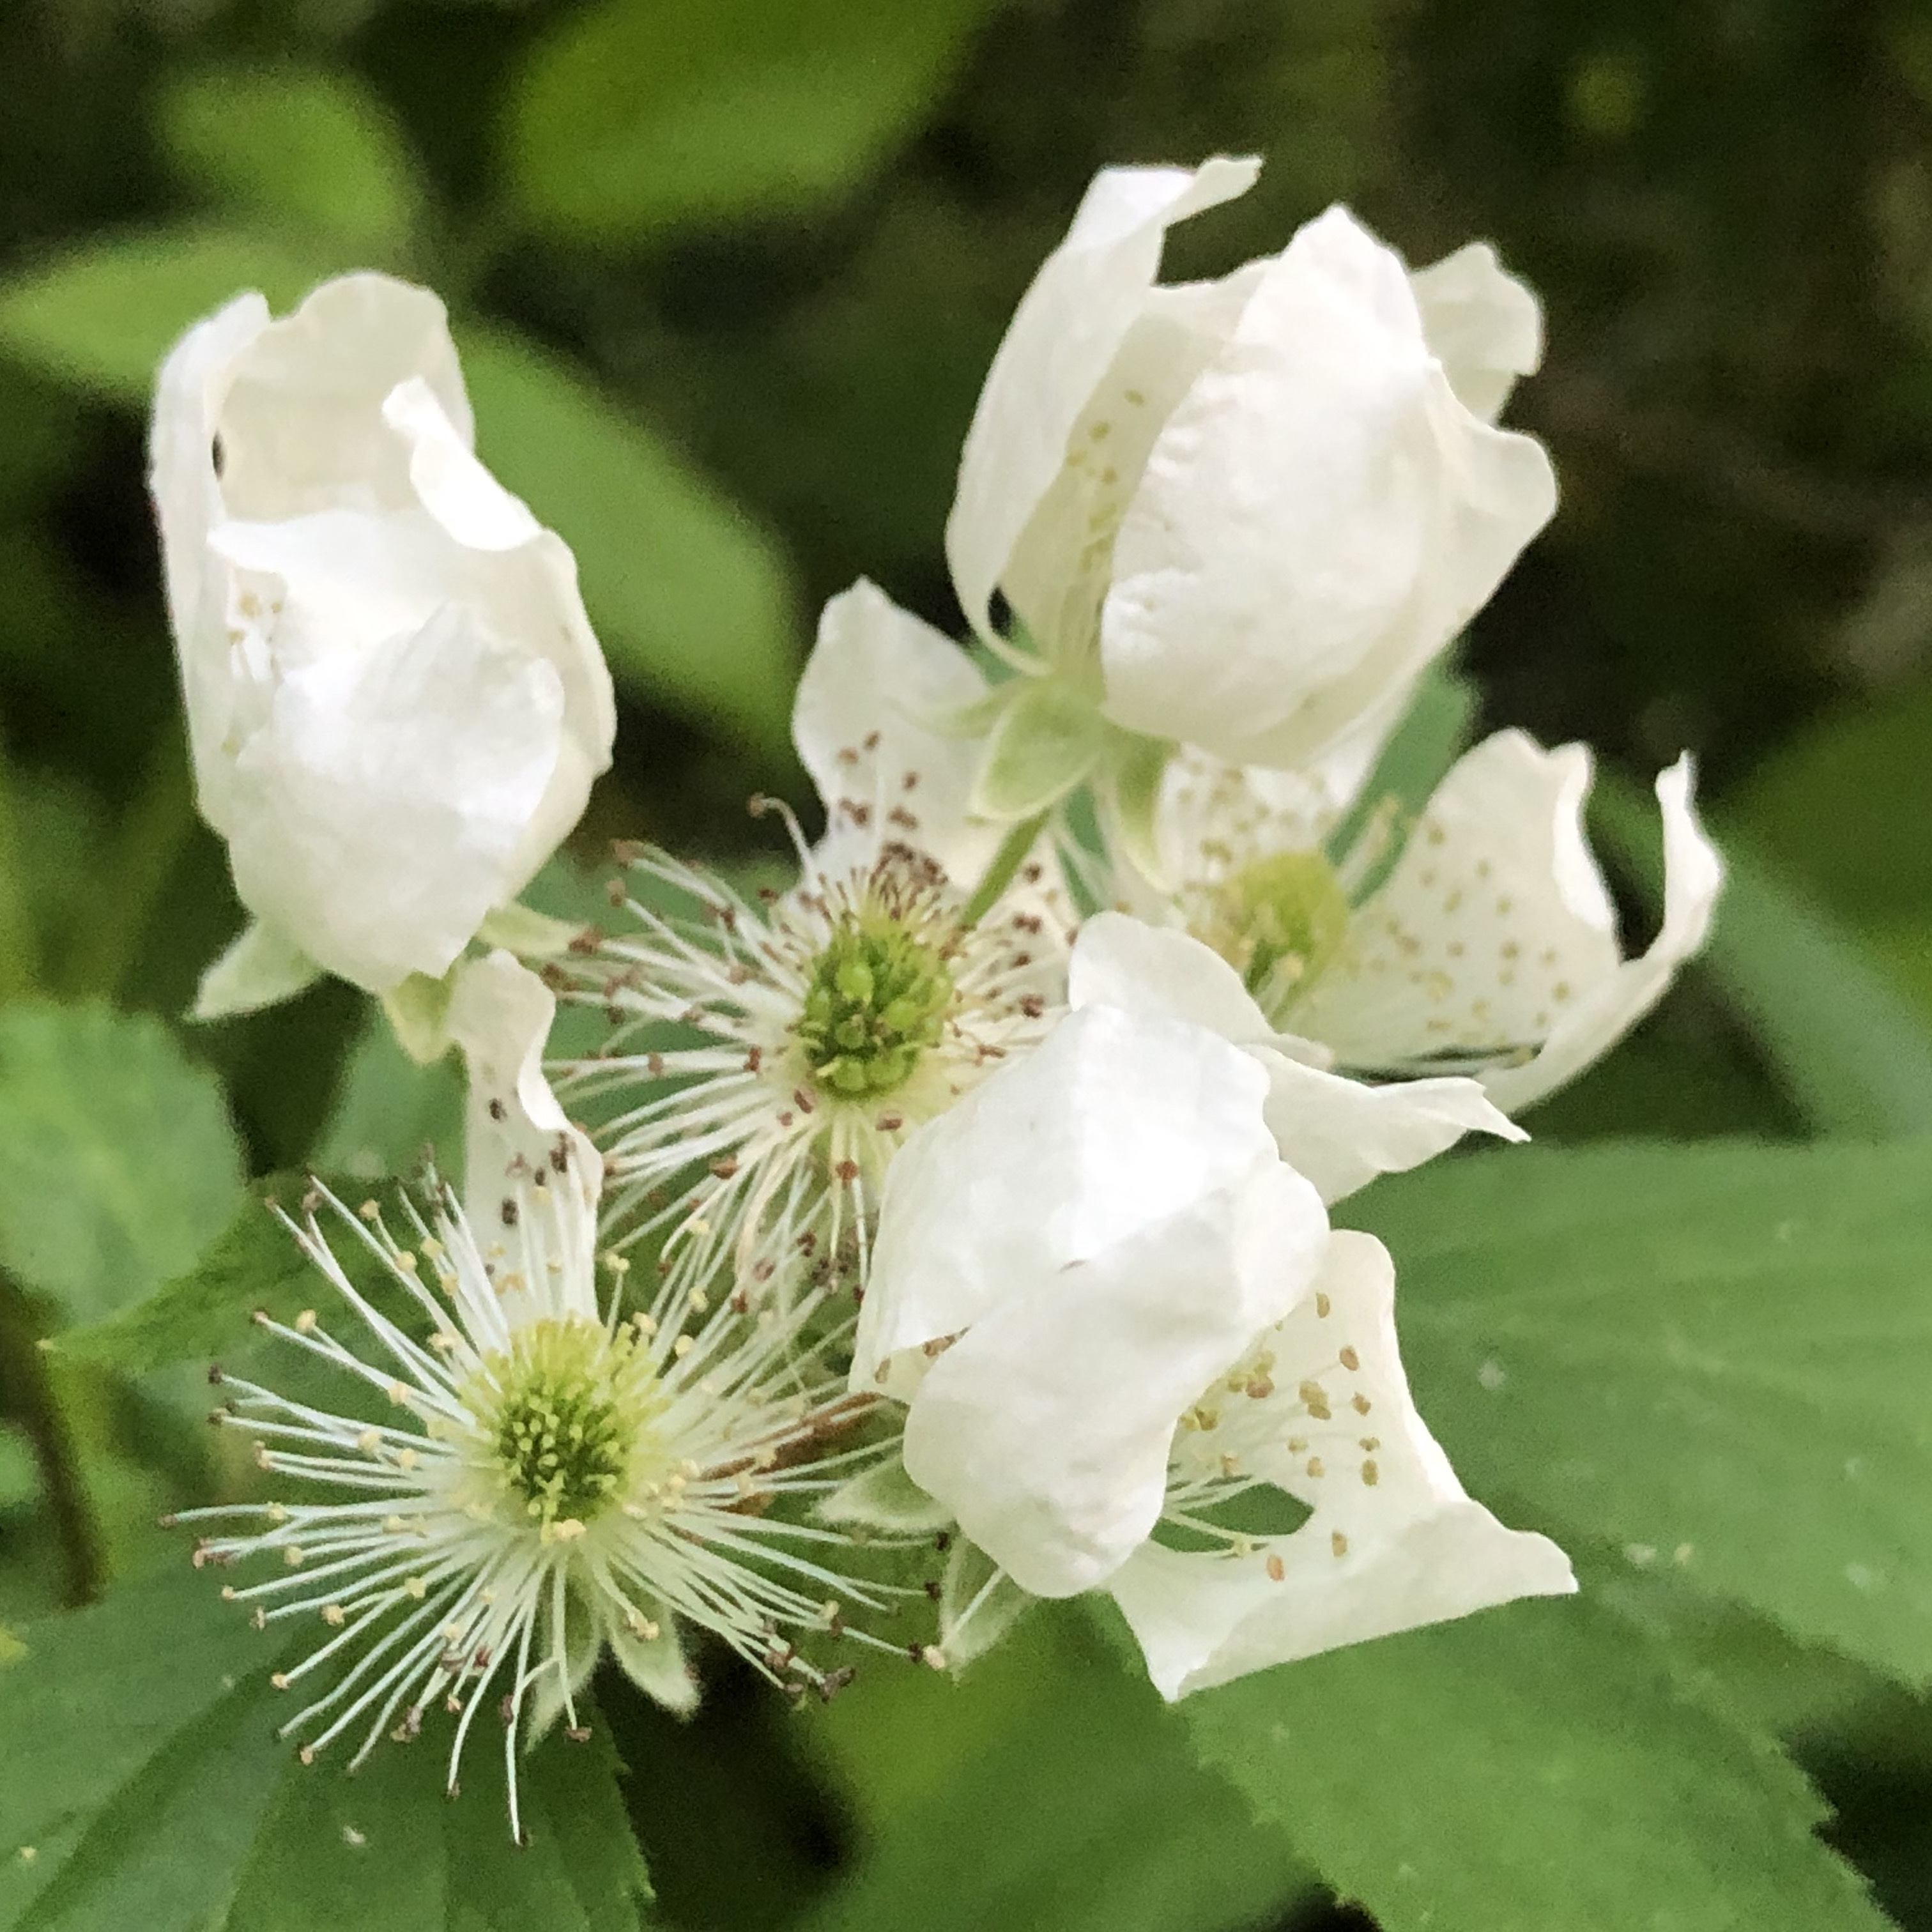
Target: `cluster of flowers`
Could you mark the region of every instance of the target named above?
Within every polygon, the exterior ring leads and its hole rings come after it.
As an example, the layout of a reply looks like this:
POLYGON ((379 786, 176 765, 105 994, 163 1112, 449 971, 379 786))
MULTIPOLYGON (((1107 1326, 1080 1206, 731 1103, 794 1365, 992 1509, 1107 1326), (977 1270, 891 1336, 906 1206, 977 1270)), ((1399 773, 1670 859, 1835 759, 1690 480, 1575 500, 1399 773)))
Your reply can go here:
POLYGON ((1510 1115, 1589 1064, 1652 1005, 1704 934, 1720 878, 1680 764, 1658 778, 1668 875, 1661 932, 1628 960, 1581 824, 1590 758, 1504 730, 1468 752, 1416 810, 1378 795, 1377 760, 1424 676, 1555 507, 1546 454, 1496 418, 1541 349, 1537 302, 1480 244, 1414 274, 1339 208, 1217 282, 1157 284, 1166 228, 1248 188, 1252 163, 1103 172, 1023 300, 991 370, 964 452, 946 550, 975 644, 963 650, 862 581, 827 606, 797 696, 794 729, 826 820, 791 890, 750 896, 656 850, 626 847, 614 932, 560 930, 516 903, 609 761, 614 709, 567 548, 482 467, 441 306, 426 292, 367 274, 328 284, 281 322, 249 296, 191 331, 161 373, 153 470, 200 796, 255 922, 204 982, 205 1012, 266 1004, 326 970, 377 994, 419 1053, 460 1048, 470 1075, 466 1186, 350 1210, 319 1185, 289 1224, 364 1336, 352 1348, 314 1311, 267 1326, 366 1393, 337 1410, 230 1377, 223 1414, 304 1496, 210 1510, 197 1561, 274 1558, 274 1574, 231 1588, 261 1618, 318 1620, 319 1645, 277 1681, 314 1690, 289 1726, 308 1755, 347 1733, 361 1753, 448 1708, 452 1784, 476 1710, 498 1697, 514 1795, 518 1744, 563 1718, 604 1652, 674 1710, 698 1694, 685 1642, 707 1631, 794 1693, 836 1689, 864 1646, 952 1667, 981 1652, 1033 1598, 1111 1593, 1168 1697, 1326 1648, 1575 1585, 1563 1552, 1469 1498, 1411 1401, 1397 1347, 1393 1264, 1376 1239, 1330 1226, 1335 1202, 1475 1132, 1521 1140, 1510 1115), (608 1017, 599 1052, 544 1066, 558 998, 608 1017))

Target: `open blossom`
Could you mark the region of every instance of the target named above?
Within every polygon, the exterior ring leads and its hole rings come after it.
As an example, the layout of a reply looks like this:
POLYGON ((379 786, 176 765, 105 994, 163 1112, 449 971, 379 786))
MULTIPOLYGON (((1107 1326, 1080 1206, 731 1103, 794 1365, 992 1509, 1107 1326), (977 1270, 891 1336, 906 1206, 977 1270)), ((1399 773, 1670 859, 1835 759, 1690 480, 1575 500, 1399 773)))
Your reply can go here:
POLYGON ((260 1467, 290 1486, 277 1499, 185 1512, 179 1521, 253 1526, 205 1537, 196 1564, 272 1561, 274 1571, 224 1591, 263 1621, 320 1624, 317 1646, 274 1678, 301 1706, 284 1727, 306 1760, 343 1738, 360 1763, 386 1735, 409 1742, 440 1712, 447 1724, 450 1789, 478 1712, 502 1713, 512 1830, 519 1835, 517 1751, 560 1717, 578 1731, 577 1695, 605 1649, 647 1694, 681 1712, 698 1696, 680 1627, 712 1633, 787 1689, 830 1693, 851 1671, 814 1664, 800 1648, 872 1642, 844 1620, 919 1593, 849 1574, 850 1539, 802 1518, 798 1501, 822 1496, 888 1452, 824 1358, 844 1344, 840 1320, 805 1302, 782 1316, 682 1286, 624 1316, 620 1266, 600 1298, 595 1276, 599 1157, 557 1107, 539 1065, 554 1001, 540 982, 500 951, 463 968, 449 1016, 472 1071, 466 1205, 442 1192, 425 1216, 405 1198, 400 1234, 373 1202, 353 1214, 318 1186, 290 1228, 331 1289, 334 1309, 260 1325, 340 1372, 344 1406, 336 1413, 218 1372, 226 1404, 215 1418, 254 1437, 260 1467))
POLYGON ((475 458, 471 415, 441 304, 424 290, 365 273, 326 283, 279 322, 259 295, 244 295, 185 334, 160 371, 152 432, 152 476, 201 811, 227 842, 238 893, 256 922, 204 987, 204 1011, 236 1010, 284 995, 321 969, 381 992, 416 974, 442 976, 494 910, 511 903, 581 814, 592 778, 609 764, 615 716, 609 677, 580 600, 571 552, 475 458))
POLYGON ((1128 1615, 1158 1686, 1169 1696, 1256 1668, 1526 1595, 1574 1588, 1567 1561, 1544 1538, 1508 1531, 1465 1494, 1410 1400, 1395 1341, 1389 1258, 1369 1236, 1330 1231, 1322 1196, 1429 1156, 1472 1124, 1508 1130, 1468 1081, 1372 1094, 1286 1059, 1228 968, 1191 940, 1106 915, 1084 930, 1072 961, 1073 1011, 1046 1041, 912 1138, 889 1176, 871 1283, 855 1340, 853 1389, 884 1388, 907 1402, 904 1471, 1018 1590, 1049 1597, 1108 1588, 1128 1615), (1324 1190, 1282 1156, 1287 1151, 1327 1176, 1324 1190))
POLYGON ((956 647, 863 582, 828 604, 796 700, 794 737, 824 803, 828 828, 816 847, 797 846, 803 876, 795 889, 748 902, 710 873, 649 851, 637 857, 640 884, 623 907, 629 922, 591 956, 553 969, 583 1001, 605 1008, 616 1030, 596 1057, 564 1070, 567 1091, 620 1102, 605 1132, 614 1225, 634 1235, 661 1232, 676 1277, 702 1280, 728 1268, 756 1292, 775 1277, 782 1293, 796 1276, 863 1282, 868 1228, 887 1166, 906 1136, 1042 1034, 1064 994, 1067 906, 1046 858, 1024 866, 976 922, 965 917, 974 886, 993 861, 1001 835, 968 814, 974 747, 940 728, 985 694, 982 676, 956 647), (666 1026, 696 1030, 694 1043, 667 1042, 666 1026))
POLYGON ((1658 777, 1665 857, 1665 909, 1660 930, 1645 953, 1624 958, 1611 898, 1589 849, 1582 818, 1592 772, 1588 749, 1576 743, 1548 751, 1514 729, 1495 734, 1466 754, 1442 781, 1390 865, 1385 849, 1393 828, 1370 811, 1358 848, 1331 860, 1324 845, 1367 776, 1364 746, 1301 774, 1229 766, 1191 751, 1177 758, 1165 776, 1152 830, 1162 888, 1124 866, 1114 881, 1121 902, 1148 917, 1183 926, 1232 964, 1275 1028, 1317 1043, 1343 1066, 1369 1075, 1412 1076, 1449 1067, 1478 1075, 1496 1102, 1517 1109, 1550 1093, 1603 1055, 1654 1006, 1706 937, 1722 879, 1721 863, 1695 818, 1688 758, 1658 777))
MULTIPOLYGON (((1095 177, 1066 237, 1035 277, 992 365, 965 444, 946 543, 956 587, 973 624, 987 632, 994 592, 1002 592, 1056 680, 1128 732, 1190 742, 1237 762, 1291 766, 1397 708, 1416 676, 1486 599, 1555 507, 1553 474, 1538 443, 1493 425, 1512 381, 1539 361, 1541 323, 1535 298, 1478 244, 1415 275, 1339 206, 1301 229, 1280 255, 1250 262, 1216 281, 1162 287, 1154 282, 1168 226, 1246 190, 1258 164, 1216 158, 1197 169, 1112 168, 1095 177)), ((1070 699, 1053 707, 1062 735, 1070 699)))

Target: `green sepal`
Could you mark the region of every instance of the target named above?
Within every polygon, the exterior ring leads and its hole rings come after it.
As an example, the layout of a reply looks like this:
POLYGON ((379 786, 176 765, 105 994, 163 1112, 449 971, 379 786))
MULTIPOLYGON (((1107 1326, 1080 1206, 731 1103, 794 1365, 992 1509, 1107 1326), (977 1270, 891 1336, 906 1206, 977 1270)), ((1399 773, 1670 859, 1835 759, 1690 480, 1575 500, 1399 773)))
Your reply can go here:
POLYGON ((478 928, 476 939, 488 947, 501 947, 526 958, 552 958, 564 955, 584 938, 587 928, 581 922, 553 917, 514 901, 488 913, 478 928))
POLYGON ((1180 747, 1173 742, 1129 732, 1109 725, 1100 783, 1106 803, 1106 831, 1110 843, 1116 844, 1124 858, 1158 891, 1172 891, 1174 883, 1160 856, 1157 835, 1157 811, 1165 772, 1180 747))
POLYGON ((255 920, 207 968, 200 980, 190 1017, 203 1022, 253 1012, 295 997, 322 976, 322 968, 277 928, 255 920))
POLYGON ((440 979, 415 973, 380 995, 381 1004, 404 1052, 418 1064, 428 1065, 442 1058, 454 1042, 446 1026, 455 975, 462 965, 460 961, 440 979))
POLYGON ((1106 728, 1094 700, 1085 689, 1067 679, 1014 680, 997 694, 1006 700, 990 730, 973 789, 970 808, 976 817, 998 823, 1016 822, 1044 812, 1088 777, 1102 756, 1106 728))

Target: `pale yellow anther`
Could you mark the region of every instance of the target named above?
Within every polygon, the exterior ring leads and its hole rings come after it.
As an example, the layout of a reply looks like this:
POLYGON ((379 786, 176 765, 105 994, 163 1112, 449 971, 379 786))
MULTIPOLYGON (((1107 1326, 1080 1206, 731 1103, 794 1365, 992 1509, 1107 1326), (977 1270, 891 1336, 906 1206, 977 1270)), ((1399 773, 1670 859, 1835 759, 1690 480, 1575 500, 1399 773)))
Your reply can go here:
POLYGON ((398 1466, 405 1472, 412 1470, 417 1466, 419 1459, 417 1451, 412 1448, 404 1448, 398 1454, 396 1459, 398 1466))
POLYGON ((285 1564, 291 1568, 301 1567, 306 1562, 306 1552, 298 1546, 291 1544, 285 1547, 283 1553, 285 1564))
POLYGON ((386 1391, 388 1399, 392 1404, 400 1406, 406 1406, 410 1401, 411 1392, 406 1385, 400 1381, 392 1381, 386 1391))
POLYGON ((294 1325, 296 1333, 305 1335, 313 1333, 318 1325, 319 1318, 316 1311, 311 1309, 302 1310, 297 1316, 294 1325))
POLYGON ((699 1313, 708 1312, 710 1305, 709 1296, 703 1288, 695 1288, 692 1291, 689 1298, 691 1307, 699 1313))
POLYGON ((688 1335, 680 1335, 673 1345, 673 1354, 681 1360, 688 1356, 695 1347, 694 1340, 688 1335))
POLYGON ((338 1604, 332 1603, 324 1606, 320 1613, 324 1622, 332 1627, 340 1627, 345 1622, 346 1618, 343 1606, 338 1604))
POLYGON ((278 1671, 271 1674, 270 1679, 272 1687, 279 1691, 285 1691, 289 1688, 292 1680, 286 1673, 278 1671))
POLYGON ((421 1601, 427 1596, 428 1585, 425 1579, 419 1576, 412 1576, 405 1579, 401 1586, 404 1593, 415 1600, 421 1601))

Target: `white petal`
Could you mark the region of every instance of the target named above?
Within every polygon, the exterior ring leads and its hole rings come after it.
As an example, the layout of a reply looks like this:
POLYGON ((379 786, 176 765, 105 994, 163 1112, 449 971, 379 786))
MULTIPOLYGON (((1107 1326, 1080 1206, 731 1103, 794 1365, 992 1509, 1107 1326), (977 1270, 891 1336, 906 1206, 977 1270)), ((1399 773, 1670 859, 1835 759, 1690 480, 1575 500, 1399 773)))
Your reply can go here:
POLYGON ((1330 1046, 1343 1062, 1368 1067, 1394 1066, 1439 1053, 1532 1049, 1617 969, 1619 957, 1612 904, 1585 838, 1581 813, 1592 776, 1588 752, 1579 745, 1546 752, 1518 730, 1498 733, 1467 752, 1440 784, 1387 882, 1355 914, 1344 950, 1292 1009, 1292 1024, 1330 1046))
POLYGON ((243 295, 187 332, 170 352, 159 374, 150 438, 150 488, 159 524, 168 607, 181 670, 200 808, 218 830, 227 823, 227 766, 220 750, 232 722, 230 650, 226 628, 226 587, 219 572, 210 571, 205 548, 209 532, 225 513, 213 456, 215 428, 236 358, 269 323, 269 310, 259 293, 243 295))
POLYGON ((1541 306, 1529 287, 1503 270, 1491 246, 1476 242, 1411 277, 1430 350, 1439 360, 1456 395, 1472 412, 1492 424, 1498 419, 1516 379, 1535 371, 1544 352, 1541 306))
MULTIPOLYGON (((1062 1271, 1245 1177, 1258 1160, 1276 1158, 1261 1112, 1268 1084, 1264 1072, 1235 1046, 1197 1027, 1097 1007, 1070 1016, 1032 1053, 1004 1066, 955 1106, 913 1133, 889 1168, 866 1292, 854 1341, 854 1390, 871 1390, 889 1364, 916 1379, 922 1345, 962 1332, 1006 1300, 1031 1295, 1062 1271)), ((895 1374, 895 1390, 912 1385, 895 1374)))
POLYGON ((497 483, 476 457, 426 380, 413 376, 393 388, 381 404, 381 418, 401 436, 407 448, 410 478, 416 497, 458 543, 488 551, 508 550, 535 540, 542 528, 524 502, 497 483))
POLYGON ((990 370, 962 451, 958 485, 946 530, 946 552, 960 601, 976 629, 987 628, 990 600, 1024 527, 1065 461, 1073 427, 1138 316, 1156 274, 1167 226, 1246 191, 1258 175, 1258 163, 1214 158, 1197 170, 1126 168, 1104 170, 1091 183, 1066 238, 1044 263, 1020 303, 990 370))
POLYGON ((1072 427, 1062 466, 1018 538, 1000 584, 1036 642, 1064 660, 1083 659, 1094 643, 1111 574, 1114 539, 1162 428, 1174 408, 1231 335, 1267 264, 1255 262, 1217 281, 1150 288, 1138 317, 1072 427))
POLYGON ((467 1062, 466 1213, 486 1255, 500 1242, 513 1257, 509 1265, 525 1275, 524 1287, 500 1294, 511 1322, 543 1314, 597 1318, 594 1266, 596 1208, 602 1178, 602 1160, 587 1137, 569 1123, 543 1073, 542 1057, 555 1013, 555 996, 540 978, 501 950, 467 962, 454 974, 446 1026, 467 1062), (530 1265, 521 1265, 524 1237, 537 1251, 530 1265))
POLYGON ((285 934, 259 921, 252 921, 202 974, 193 1010, 194 1019, 208 1021, 253 1012, 290 998, 314 982, 322 969, 285 934))
POLYGON ((1487 1073, 1484 1082, 1497 1103, 1519 1110, 1557 1088, 1600 1058, 1646 1014, 1668 989, 1680 964, 1702 946, 1724 878, 1721 860, 1700 827, 1690 802, 1693 768, 1688 755, 1659 776, 1655 784, 1663 817, 1666 872, 1664 917, 1658 937, 1645 955, 1620 964, 1564 1009, 1538 1055, 1526 1066, 1487 1073))
POLYGON ((1236 1405, 1232 1426, 1180 1438, 1184 1453, 1210 1457, 1239 1448, 1242 1466, 1304 1500, 1312 1514, 1292 1535, 1258 1538, 1252 1556, 1191 1555, 1148 1545, 1115 1575, 1111 1587, 1142 1646, 1154 1682, 1169 1698, 1332 1648, 1454 1617, 1527 1594, 1566 1594, 1576 1588, 1567 1559, 1546 1538, 1508 1530, 1468 1498, 1414 1408, 1400 1359, 1393 1318, 1394 1271, 1384 1249, 1367 1234, 1340 1232, 1330 1238, 1318 1282, 1270 1337, 1276 1394, 1236 1405), (1301 1392, 1306 1382, 1319 1384, 1329 1420, 1311 1418, 1301 1392))
POLYGON ((550 665, 478 634, 468 613, 446 605, 419 629, 352 658, 333 654, 287 676, 274 693, 268 719, 244 746, 235 765, 238 808, 230 853, 242 899, 331 970, 372 991, 392 986, 414 970, 439 977, 458 956, 487 913, 518 891, 525 832, 551 782, 562 749, 562 692, 550 665))
POLYGON ((946 725, 986 695, 985 680, 959 647, 862 579, 827 603, 794 700, 793 739, 826 808, 829 832, 818 850, 822 866, 836 874, 870 862, 884 839, 917 844, 968 890, 994 856, 1002 829, 970 822, 967 806, 980 748, 979 742, 946 725))
POLYGON ((1231 762, 1287 766, 1312 758, 1387 706, 1488 597, 1555 505, 1548 458, 1533 440, 1493 430, 1459 403, 1424 340, 1419 311, 1400 261, 1337 208, 1304 229, 1262 279, 1227 344, 1167 420, 1119 532, 1101 630, 1108 716, 1127 728, 1192 742, 1231 762))
POLYGON ((1528 1138, 1490 1100, 1478 1080, 1440 1077, 1373 1087, 1307 1066, 1267 1046, 1251 1048, 1270 1076, 1265 1117, 1283 1159, 1313 1183, 1324 1202, 1330 1204, 1357 1190, 1379 1174, 1406 1172, 1446 1150, 1470 1131, 1486 1132, 1514 1142, 1528 1138))
POLYGON ((913 1479, 956 1512, 962 1531, 1032 1594, 1070 1595, 1105 1580, 1148 1535, 1161 1512, 1175 1419, 1202 1387, 1235 1360, 1258 1330, 1295 1301, 1315 1274, 1328 1232, 1324 1214, 1310 1186, 1269 1153, 1241 1178, 1058 1270, 1028 1280, 981 1316, 927 1372, 907 1416, 903 1455, 913 1479))
POLYGON ((1272 1039, 1274 1030, 1230 964, 1185 932, 1159 928, 1121 913, 1102 910, 1083 922, 1069 964, 1068 1003, 1075 1010, 1101 1005, 1152 1017, 1187 1021, 1240 1045, 1272 1039))
POLYGON ((218 423, 223 450, 222 487, 229 515, 271 521, 328 508, 354 507, 370 512, 406 508, 415 503, 409 444, 383 419, 382 403, 399 385, 417 377, 426 384, 466 446, 473 440, 472 423, 442 304, 430 291, 377 274, 347 275, 318 286, 292 314, 263 328, 236 362, 218 423))

